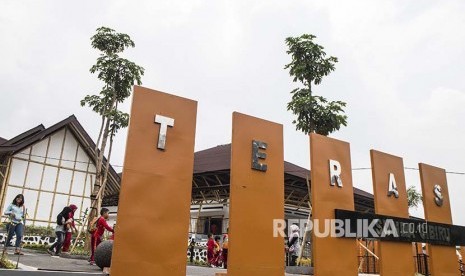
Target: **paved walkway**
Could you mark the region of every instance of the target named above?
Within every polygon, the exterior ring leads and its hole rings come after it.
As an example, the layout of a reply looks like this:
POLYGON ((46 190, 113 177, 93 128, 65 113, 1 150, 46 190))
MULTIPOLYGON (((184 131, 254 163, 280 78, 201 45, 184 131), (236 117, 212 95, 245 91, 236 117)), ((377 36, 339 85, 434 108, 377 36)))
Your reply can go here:
MULTIPOLYGON (((3 276, 36 276, 34 275, 43 276, 49 275, 60 276, 70 275, 64 272, 75 272, 71 275, 79 276, 80 275, 102 275, 101 269, 97 266, 92 266, 85 260, 63 258, 57 257, 53 257, 47 254, 39 253, 31 251, 26 251, 24 256, 20 256, 20 266, 21 270, 0 270, 0 275, 3 276), (76 274, 76 272, 81 272, 84 274, 76 274)), ((224 272, 227 270, 214 268, 191 266, 187 266, 187 276, 214 276, 216 272, 224 272)), ((16 264, 17 256, 10 253, 8 255, 9 260, 16 264)))
MULTIPOLYGON (((28 250, 24 251, 25 255, 20 257, 20 264, 19 266, 21 270, 0 270, 0 276, 44 276, 48 275, 59 276, 66 276, 71 275, 76 276, 83 275, 101 275, 103 274, 98 266, 92 266, 85 260, 62 258, 49 256, 51 255, 28 250), (73 272, 72 274, 68 272, 73 272)), ((187 276, 213 276, 218 272, 226 272, 226 270, 213 268, 193 266, 187 266, 187 276)), ((8 259, 16 264, 17 256, 9 252, 8 259)), ((295 274, 286 274, 286 276, 291 276, 295 274)))

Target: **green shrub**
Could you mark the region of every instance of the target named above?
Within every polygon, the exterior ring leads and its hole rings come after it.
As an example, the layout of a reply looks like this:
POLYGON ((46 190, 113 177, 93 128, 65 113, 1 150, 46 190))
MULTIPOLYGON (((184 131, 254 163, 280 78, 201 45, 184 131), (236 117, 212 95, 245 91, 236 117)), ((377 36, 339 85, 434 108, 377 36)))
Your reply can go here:
POLYGON ((51 227, 38 226, 26 225, 25 230, 25 236, 45 236, 54 237, 55 235, 55 229, 51 227))
MULTIPOLYGON (((26 244, 25 243, 24 248, 38 251, 42 252, 46 252, 49 246, 47 245, 30 244, 26 244)), ((90 255, 90 251, 87 249, 83 247, 76 246, 76 247, 72 253, 72 255, 78 255, 83 256, 90 255)))
POLYGON ((6 254, 2 257, 0 257, 0 268, 7 269, 15 269, 15 265, 10 261, 8 259, 6 254))
POLYGON ((44 252, 48 249, 49 245, 37 244, 24 244, 23 248, 39 251, 44 252))

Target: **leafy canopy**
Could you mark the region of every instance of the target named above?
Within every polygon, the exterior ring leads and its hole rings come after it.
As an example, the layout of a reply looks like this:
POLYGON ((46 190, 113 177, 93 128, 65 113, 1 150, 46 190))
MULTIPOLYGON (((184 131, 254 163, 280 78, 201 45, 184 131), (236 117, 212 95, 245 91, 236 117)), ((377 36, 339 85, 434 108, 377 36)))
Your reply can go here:
POLYGON ((131 95, 132 87, 135 84, 141 85, 141 78, 144 73, 144 68, 127 59, 120 57, 119 54, 129 47, 134 48, 135 44, 127 34, 117 33, 112 29, 105 27, 101 27, 97 29, 97 33, 91 37, 91 44, 93 48, 98 49, 101 53, 96 62, 90 69, 91 74, 97 74, 98 79, 105 83, 98 95, 87 95, 81 102, 81 106, 88 105, 92 110, 100 115, 110 122, 108 131, 114 136, 119 129, 128 127, 129 119, 129 114, 122 112, 118 110, 118 103, 121 103, 131 95))
POLYGON ((291 62, 283 68, 289 69, 289 73, 294 82, 300 82, 305 88, 297 88, 291 91, 292 99, 287 105, 287 109, 293 112, 298 117, 292 122, 296 125, 296 129, 302 131, 306 134, 314 132, 326 136, 335 131, 340 129, 342 125, 347 126, 347 117, 344 113, 345 102, 339 101, 328 101, 325 97, 314 95, 312 89, 312 85, 319 85, 324 77, 328 75, 335 70, 335 64, 339 60, 334 56, 327 57, 323 47, 313 42, 316 36, 308 34, 305 34, 299 37, 290 37, 286 38, 287 52, 292 58, 291 62))

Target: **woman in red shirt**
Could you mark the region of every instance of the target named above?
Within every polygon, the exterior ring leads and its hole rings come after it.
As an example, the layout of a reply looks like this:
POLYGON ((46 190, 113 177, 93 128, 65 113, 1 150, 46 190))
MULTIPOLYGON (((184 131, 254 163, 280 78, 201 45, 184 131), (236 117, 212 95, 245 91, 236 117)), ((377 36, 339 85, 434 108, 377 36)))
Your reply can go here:
POLYGON ((214 257, 215 242, 213 238, 213 234, 209 233, 211 234, 208 234, 207 248, 207 261, 210 266, 214 267, 214 261, 215 255, 214 257))

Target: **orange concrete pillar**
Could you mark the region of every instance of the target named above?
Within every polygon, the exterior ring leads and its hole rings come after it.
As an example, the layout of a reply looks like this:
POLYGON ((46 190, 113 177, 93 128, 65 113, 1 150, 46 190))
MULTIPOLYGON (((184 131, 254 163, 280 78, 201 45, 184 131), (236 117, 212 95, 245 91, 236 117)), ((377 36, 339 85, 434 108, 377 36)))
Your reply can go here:
MULTIPOLYGON (((420 163, 419 166, 423 197, 423 204, 425 212, 425 219, 429 222, 435 222, 439 223, 452 224, 452 219, 446 173, 444 169, 439 168, 420 163)), ((458 268, 455 246, 428 245, 428 251, 430 258, 431 272, 433 276, 456 276, 460 275, 458 268)))
MULTIPOLYGON (((370 150, 371 157, 375 212, 377 214, 405 218, 409 218, 408 207, 408 203, 403 162, 402 158, 375 150, 370 150)), ((380 241, 378 255, 380 258, 380 276, 414 275, 415 271, 413 262, 412 247, 411 243, 404 243, 385 241, 380 241)))
POLYGON ((111 276, 145 275, 154 275, 186 276, 187 243, 191 196, 194 153, 197 102, 187 99, 141 87, 135 85, 131 111, 119 204, 111 271, 111 276))
POLYGON ((310 134, 311 162, 311 191, 313 210, 314 231, 312 231, 313 239, 313 252, 315 275, 322 276, 331 276, 335 275, 358 276, 357 243, 356 239, 351 239, 331 237, 318 237, 315 232, 322 233, 325 219, 335 219, 335 209, 342 209, 354 211, 354 205, 351 162, 350 155, 350 147, 349 143, 330 138, 316 134, 310 134), (319 223, 320 230, 316 229, 316 219, 319 223))
POLYGON ((228 258, 228 275, 235 276, 284 276, 284 241, 282 237, 275 237, 273 231, 274 220, 284 220, 284 168, 283 145, 283 130, 282 125, 234 112, 233 117, 231 166, 229 247, 228 258))

